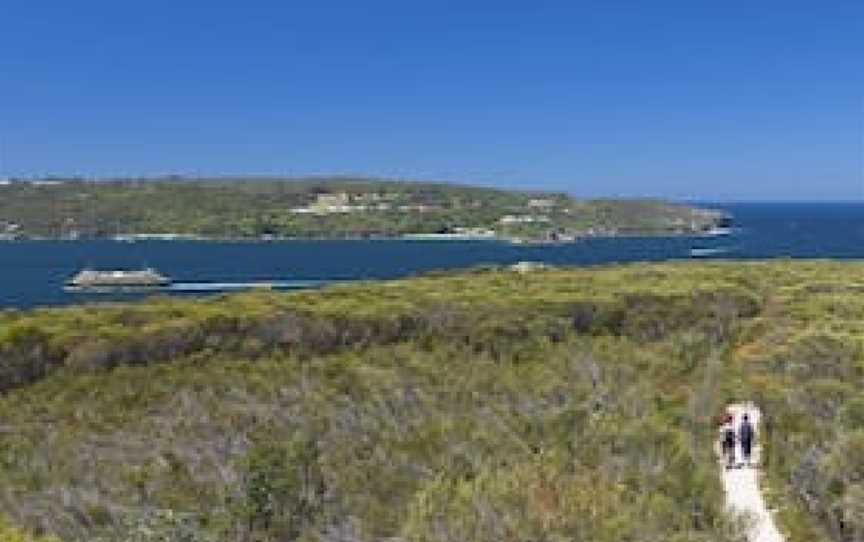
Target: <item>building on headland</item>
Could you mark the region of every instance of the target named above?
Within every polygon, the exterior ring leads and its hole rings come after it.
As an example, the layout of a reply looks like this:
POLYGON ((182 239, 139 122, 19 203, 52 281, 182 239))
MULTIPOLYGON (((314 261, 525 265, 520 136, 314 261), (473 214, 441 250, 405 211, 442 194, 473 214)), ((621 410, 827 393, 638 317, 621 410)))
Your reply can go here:
POLYGON ((375 193, 365 193, 354 195, 344 192, 337 193, 330 193, 318 194, 315 200, 304 207, 298 207, 290 209, 291 214, 313 214, 318 215, 351 213, 369 211, 390 211, 393 206, 385 201, 389 199, 386 194, 382 195, 375 193))
POLYGON ((410 212, 414 211, 422 213, 427 212, 440 210, 441 209, 438 205, 420 204, 409 204, 407 205, 402 205, 398 206, 398 210, 404 212, 410 212))
POLYGON ((21 239, 22 235, 21 228, 19 224, 12 222, 0 221, 0 241, 9 241, 21 239))
POLYGON ((537 198, 529 200, 528 205, 529 208, 542 209, 549 209, 553 208, 557 206, 557 202, 555 200, 546 198, 537 198))
POLYGON ((549 217, 544 215, 506 215, 499 218, 499 223, 504 224, 526 224, 531 223, 550 222, 549 217))
POLYGON ((315 203, 311 206, 324 208, 331 207, 346 206, 351 202, 351 198, 349 194, 345 192, 339 192, 335 193, 324 193, 318 194, 315 203))
POLYGON ((399 193, 379 193, 373 192, 352 194, 347 192, 317 194, 306 206, 290 208, 289 213, 303 215, 316 215, 339 214, 363 212, 377 212, 398 211, 404 213, 423 213, 440 211, 444 208, 440 204, 425 202, 416 202, 406 197, 400 198, 399 193))
POLYGON ((424 233, 406 234, 401 237, 407 240, 447 240, 462 241, 499 240, 497 232, 491 229, 478 227, 474 228, 468 227, 456 227, 444 231, 433 233, 424 233))
POLYGON ((112 240, 120 242, 153 241, 181 241, 200 240, 204 238, 202 236, 193 234, 171 233, 133 233, 129 234, 117 234, 111 237, 112 240))

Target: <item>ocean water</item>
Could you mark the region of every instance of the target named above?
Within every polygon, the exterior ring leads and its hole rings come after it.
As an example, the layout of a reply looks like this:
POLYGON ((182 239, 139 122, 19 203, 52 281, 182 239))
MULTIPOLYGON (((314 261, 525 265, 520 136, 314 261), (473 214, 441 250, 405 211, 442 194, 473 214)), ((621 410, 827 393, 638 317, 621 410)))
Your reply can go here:
POLYGON ((514 245, 496 242, 412 241, 308 241, 261 243, 255 242, 14 242, 0 243, 0 308, 16 308, 135 298, 153 294, 133 293, 95 294, 64 292, 63 283, 85 265, 94 268, 138 268, 152 265, 179 284, 170 295, 202 295, 264 283, 284 288, 312 287, 332 281, 395 278, 433 270, 462 268, 486 264, 508 264, 526 260, 562 265, 587 265, 618 262, 703 259, 819 258, 864 259, 864 204, 792 204, 750 203, 710 205, 728 210, 735 218, 736 228, 731 236, 708 238, 689 237, 592 239, 564 245, 514 245))

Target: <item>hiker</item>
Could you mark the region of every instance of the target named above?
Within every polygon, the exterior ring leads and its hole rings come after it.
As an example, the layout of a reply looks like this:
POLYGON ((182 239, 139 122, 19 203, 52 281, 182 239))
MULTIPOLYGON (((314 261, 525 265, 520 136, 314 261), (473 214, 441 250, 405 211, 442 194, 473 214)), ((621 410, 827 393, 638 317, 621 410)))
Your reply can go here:
POLYGON ((733 468, 735 461, 735 453, 736 435, 733 421, 735 420, 731 414, 727 414, 724 418, 721 428, 721 445, 723 455, 727 462, 727 468, 733 468))
POLYGON ((741 445, 742 455, 744 460, 749 467, 751 460, 752 447, 754 438, 754 429, 747 414, 744 414, 742 421, 739 427, 738 435, 741 445))

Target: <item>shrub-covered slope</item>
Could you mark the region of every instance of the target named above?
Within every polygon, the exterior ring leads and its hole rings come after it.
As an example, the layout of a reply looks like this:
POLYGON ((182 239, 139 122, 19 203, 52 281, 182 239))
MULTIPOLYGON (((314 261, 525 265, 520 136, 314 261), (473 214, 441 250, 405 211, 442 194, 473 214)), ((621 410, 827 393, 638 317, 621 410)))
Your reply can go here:
POLYGON ((773 285, 764 298, 765 310, 737 346, 732 357, 733 364, 744 376, 743 395, 755 396, 768 414, 765 427, 770 452, 767 464, 769 486, 783 522, 790 534, 789 542, 827 541, 844 542, 864 539, 864 268, 861 264, 817 263, 800 262, 778 265, 766 270, 765 280, 773 285))
POLYGON ((197 301, 164 299, 141 303, 2 313, 0 327, 0 509, 18 526, 66 540, 442 540, 741 541, 734 519, 726 517, 711 448, 714 416, 728 399, 756 397, 765 407, 769 487, 794 540, 853 540, 857 510, 861 365, 858 300, 862 264, 780 263, 639 265, 520 273, 493 269, 288 294, 260 293, 197 301))

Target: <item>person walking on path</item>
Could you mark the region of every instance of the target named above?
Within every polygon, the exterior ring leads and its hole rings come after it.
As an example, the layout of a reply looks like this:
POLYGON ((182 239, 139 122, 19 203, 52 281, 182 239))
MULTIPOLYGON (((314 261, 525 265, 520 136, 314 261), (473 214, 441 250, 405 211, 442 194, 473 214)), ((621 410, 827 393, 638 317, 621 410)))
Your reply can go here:
POLYGON ((738 438, 741 446, 741 450, 744 462, 750 467, 751 457, 755 432, 753 426, 750 421, 748 414, 744 414, 742 421, 739 427, 738 438))
POLYGON ((732 468, 735 463, 735 451, 736 435, 734 426, 733 417, 731 414, 727 414, 724 418, 721 428, 721 438, 723 455, 727 463, 727 468, 732 468))

